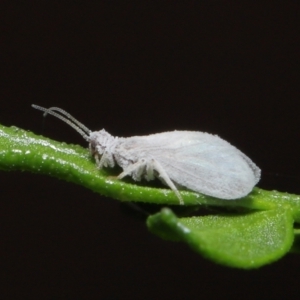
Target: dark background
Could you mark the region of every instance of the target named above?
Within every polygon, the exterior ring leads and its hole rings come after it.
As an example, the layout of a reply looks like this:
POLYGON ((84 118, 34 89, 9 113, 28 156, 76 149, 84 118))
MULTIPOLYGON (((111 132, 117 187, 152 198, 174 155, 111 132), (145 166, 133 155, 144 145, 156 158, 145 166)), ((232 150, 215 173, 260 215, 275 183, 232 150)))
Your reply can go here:
MULTIPOLYGON (((263 169, 263 178, 259 186, 265 188, 300 193, 299 182, 300 154, 299 133, 299 5, 297 1, 284 1, 282 6, 275 6, 274 1, 244 3, 240 1, 186 1, 123 3, 112 1, 94 5, 89 2, 78 2, 32 1, 19 5, 13 1, 1 6, 1 55, 0 122, 6 126, 14 125, 41 134, 42 114, 29 106, 33 103, 47 107, 58 106, 65 109, 93 130, 104 128, 112 134, 120 136, 142 135, 176 129, 205 131, 218 134, 249 155, 263 169)), ((93 299, 174 299, 247 297, 252 298, 259 296, 275 299, 284 297, 292 299, 299 295, 300 269, 300 257, 290 254, 274 264, 256 270, 248 271, 226 268, 206 260, 189 250, 185 245, 165 242, 148 233, 144 222, 124 212, 117 201, 105 198, 81 187, 44 176, 25 173, 10 173, 0 172, 0 271, 1 299, 15 299, 25 297, 44 299, 93 299)), ((43 134, 56 140, 86 145, 83 139, 69 127, 58 120, 49 117, 43 134)))

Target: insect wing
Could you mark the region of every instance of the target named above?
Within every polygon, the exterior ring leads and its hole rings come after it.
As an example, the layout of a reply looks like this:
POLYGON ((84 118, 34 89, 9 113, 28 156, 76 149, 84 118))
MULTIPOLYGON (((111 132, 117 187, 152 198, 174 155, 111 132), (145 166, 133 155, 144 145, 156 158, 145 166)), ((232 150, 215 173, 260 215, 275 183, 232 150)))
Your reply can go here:
POLYGON ((206 133, 185 131, 175 131, 147 136, 147 142, 139 144, 139 151, 144 152, 145 156, 154 158, 161 164, 173 182, 194 191, 222 199, 236 199, 247 195, 258 181, 260 176, 260 171, 250 159, 235 147, 217 136, 206 133))

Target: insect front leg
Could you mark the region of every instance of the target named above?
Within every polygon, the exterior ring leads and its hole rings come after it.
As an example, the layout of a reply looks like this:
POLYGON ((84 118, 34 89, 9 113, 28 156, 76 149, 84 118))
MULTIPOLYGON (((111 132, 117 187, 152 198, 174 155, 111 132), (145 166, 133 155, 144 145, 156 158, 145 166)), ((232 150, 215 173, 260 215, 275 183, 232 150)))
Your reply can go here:
POLYGON ((104 151, 104 152, 101 157, 101 159, 99 158, 99 154, 97 153, 94 154, 95 159, 96 163, 98 169, 102 169, 104 167, 114 167, 115 165, 114 159, 112 153, 108 152, 109 151, 104 151))

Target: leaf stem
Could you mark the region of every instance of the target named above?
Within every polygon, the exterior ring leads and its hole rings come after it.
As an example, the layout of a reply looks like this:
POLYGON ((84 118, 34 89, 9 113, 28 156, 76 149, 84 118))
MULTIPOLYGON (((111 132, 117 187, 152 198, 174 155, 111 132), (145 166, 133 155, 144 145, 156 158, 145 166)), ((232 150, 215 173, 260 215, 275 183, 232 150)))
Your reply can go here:
MULTIPOLYGON (((129 201, 144 202, 171 205, 179 205, 178 199, 172 191, 166 188, 155 188, 143 186, 139 183, 121 181, 114 178, 112 170, 97 170, 88 150, 76 145, 71 145, 57 142, 52 140, 15 127, 7 127, 0 125, 0 169, 7 171, 13 171, 18 170, 44 174, 52 176, 81 185, 103 195, 117 199, 121 201, 129 201)), ((233 200, 226 200, 218 199, 189 191, 181 191, 185 205, 196 205, 228 207, 235 208, 240 207, 252 210, 266 210, 275 208, 279 206, 287 206, 291 209, 296 220, 300 220, 300 197, 296 195, 274 191, 268 191, 257 188, 255 188, 252 193, 243 199, 233 200)))

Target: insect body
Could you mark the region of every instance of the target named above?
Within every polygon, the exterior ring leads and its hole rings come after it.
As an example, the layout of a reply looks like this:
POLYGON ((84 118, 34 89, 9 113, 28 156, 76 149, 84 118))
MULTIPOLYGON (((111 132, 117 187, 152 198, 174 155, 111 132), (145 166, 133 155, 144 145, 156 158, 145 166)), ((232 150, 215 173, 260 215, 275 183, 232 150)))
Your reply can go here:
POLYGON ((88 141, 91 154, 95 159, 98 168, 120 166, 123 170, 118 179, 128 176, 139 182, 141 179, 152 180, 156 177, 175 192, 181 204, 185 204, 177 188, 184 188, 218 198, 230 200, 247 196, 259 180, 261 171, 247 156, 226 141, 215 135, 201 132, 189 131, 176 131, 166 132, 144 136, 137 136, 125 138, 112 136, 103 129, 94 133, 62 109, 54 107, 48 109, 35 105, 31 105, 35 108, 44 111, 44 115, 51 114, 64 121, 75 129, 88 141))

